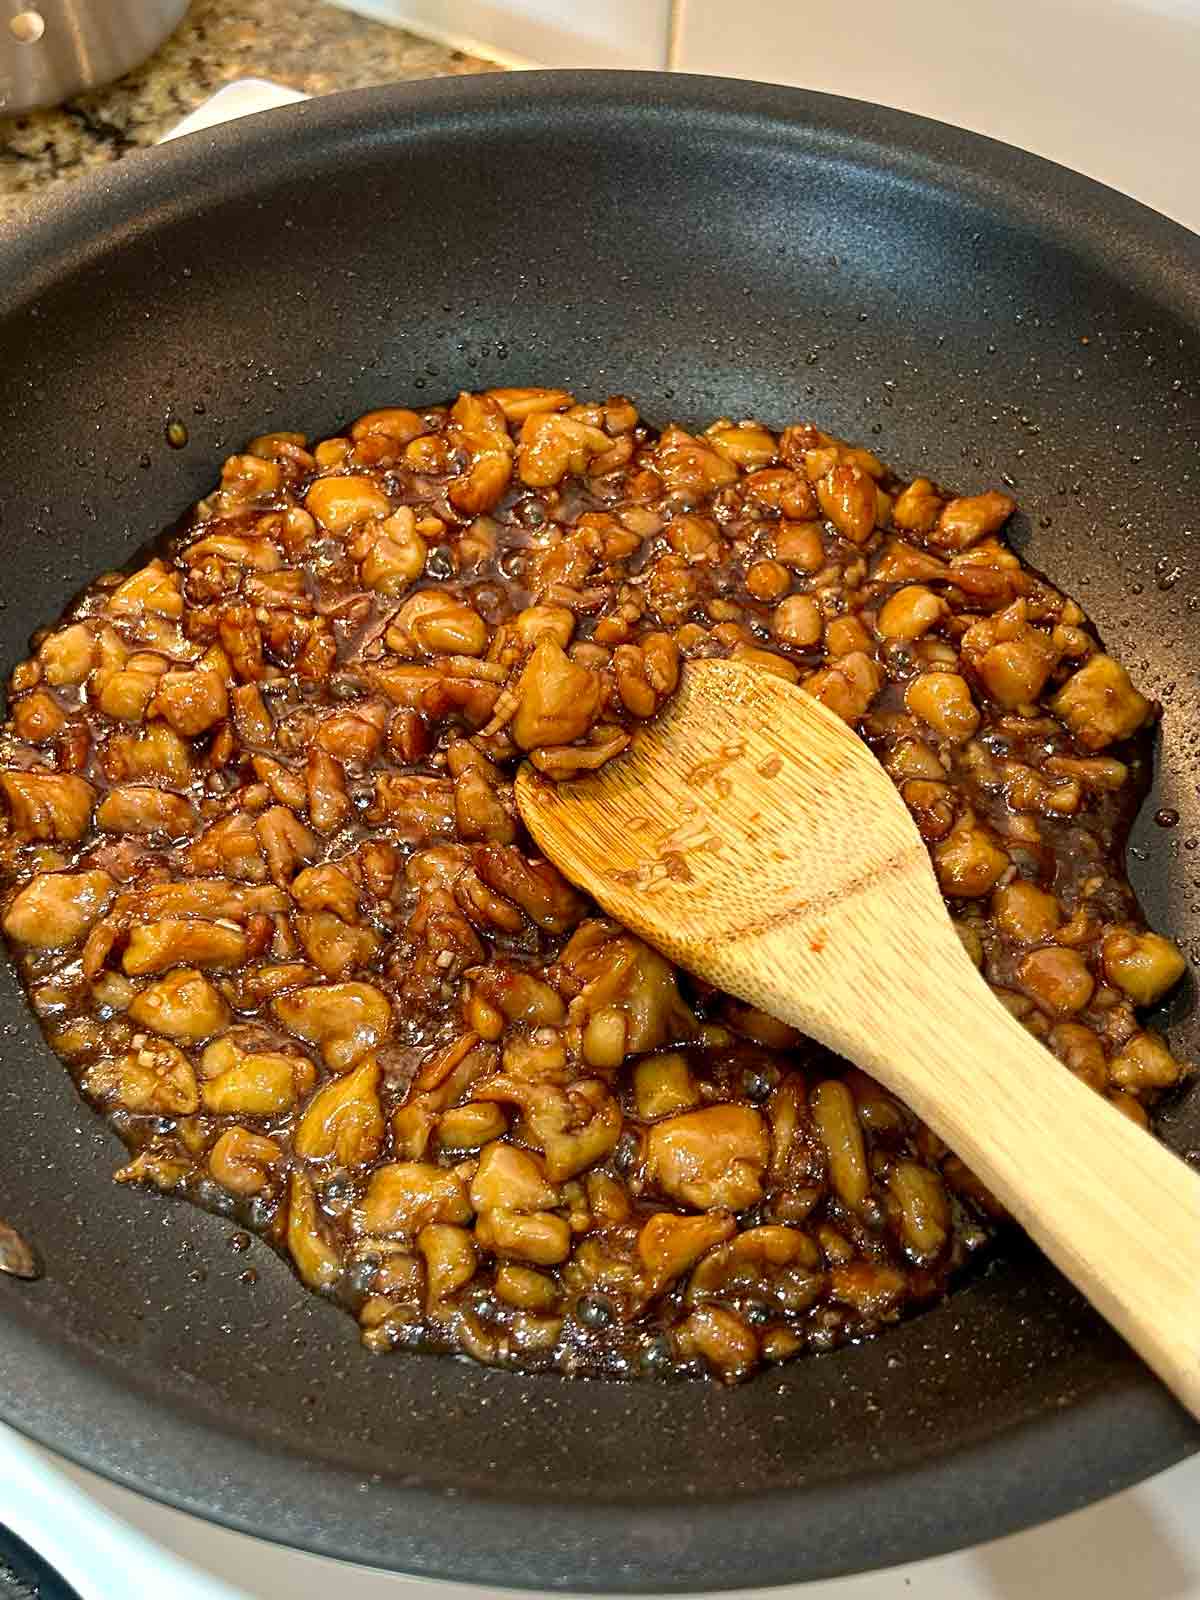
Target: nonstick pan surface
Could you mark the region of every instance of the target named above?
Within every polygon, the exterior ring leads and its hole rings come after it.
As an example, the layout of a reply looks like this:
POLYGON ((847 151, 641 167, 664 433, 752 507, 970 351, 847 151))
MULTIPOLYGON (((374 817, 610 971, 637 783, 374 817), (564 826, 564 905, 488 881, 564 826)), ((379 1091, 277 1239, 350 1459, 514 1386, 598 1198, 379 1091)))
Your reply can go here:
MULTIPOLYGON (((563 383, 586 395, 628 391, 652 421, 807 417, 970 493, 1010 476, 1023 508, 1016 539, 1034 562, 1075 595, 1165 712, 1159 776, 1134 837, 1133 877, 1152 918, 1194 950, 1200 937, 1200 707, 1200 240, 1124 198, 1042 161, 942 126, 844 100, 714 80, 618 74, 525 74, 398 87, 321 99, 190 138, 63 190, 0 242, 0 653, 6 670, 88 576, 119 564, 211 484, 217 462, 251 434, 283 426, 320 435, 365 409, 492 384, 563 383), (187 425, 187 448, 166 447, 170 419, 187 425), (1166 831, 1149 820, 1164 805, 1182 820, 1166 831)), ((41 1283, 0 1282, 0 1413, 33 1436, 128 1485, 236 1527, 336 1556, 484 1583, 603 1589, 721 1588, 810 1579, 911 1559, 1005 1532, 1100 1497, 1197 1449, 1200 1434, 1075 1293, 1027 1247, 1015 1243, 946 1304, 870 1344, 765 1375, 737 1389, 529 1378, 433 1358, 365 1354, 345 1316, 307 1294, 262 1246, 250 1286, 228 1222, 111 1185, 118 1145, 76 1097, 6 968, 0 977, 0 1214, 38 1244, 48 1268, 41 1283)), ((1200 1095, 1170 1107, 1163 1128, 1178 1150, 1200 1147, 1200 1095)), ((1200 1057, 1190 988, 1169 1017, 1177 1050, 1200 1057)))

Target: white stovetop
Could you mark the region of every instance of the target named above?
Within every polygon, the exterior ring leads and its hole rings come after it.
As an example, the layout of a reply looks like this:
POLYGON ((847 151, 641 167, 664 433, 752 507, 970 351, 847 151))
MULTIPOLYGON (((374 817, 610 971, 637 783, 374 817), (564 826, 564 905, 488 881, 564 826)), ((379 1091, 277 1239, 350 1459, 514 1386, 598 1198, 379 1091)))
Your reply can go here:
MULTIPOLYGON (((0 1516, 76 1586, 83 1600, 128 1600, 162 1596, 180 1600, 346 1600, 481 1600, 486 1591, 472 1587, 407 1579, 295 1552, 219 1528, 149 1501, 59 1460, 0 1427, 0 1516)), ((1140 1486, 1052 1523, 971 1550, 863 1576, 758 1593, 790 1600, 1200 1600, 1200 1460, 1200 1455, 1140 1486)))
MULTIPOLYGON (((47 1558, 79 1592, 83 1600, 127 1600, 158 1595, 183 1600, 325 1600, 333 1592, 339 1600, 481 1600, 481 1589, 410 1579, 313 1557, 219 1528, 152 1502, 59 1460, 0 1425, 0 1518, 47 1558)), ((802 1600, 1200 1600, 1200 1455, 1116 1497, 1035 1529, 957 1554, 863 1576, 759 1593, 802 1600)), ((171 137, 299 98, 295 91, 257 80, 245 80, 223 89, 175 130, 171 137)))

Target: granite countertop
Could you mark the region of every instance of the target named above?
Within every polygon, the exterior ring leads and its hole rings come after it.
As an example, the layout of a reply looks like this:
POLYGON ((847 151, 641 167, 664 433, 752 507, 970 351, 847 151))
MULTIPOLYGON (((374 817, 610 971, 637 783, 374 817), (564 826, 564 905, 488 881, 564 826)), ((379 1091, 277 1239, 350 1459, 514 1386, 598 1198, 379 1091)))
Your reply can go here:
POLYGON ((152 145, 178 121, 228 82, 249 76, 266 77, 312 95, 399 80, 500 70, 496 65, 314 0, 195 0, 177 29, 149 60, 110 86, 76 96, 57 108, 0 119, 0 218, 17 216, 29 196, 141 147, 152 145))

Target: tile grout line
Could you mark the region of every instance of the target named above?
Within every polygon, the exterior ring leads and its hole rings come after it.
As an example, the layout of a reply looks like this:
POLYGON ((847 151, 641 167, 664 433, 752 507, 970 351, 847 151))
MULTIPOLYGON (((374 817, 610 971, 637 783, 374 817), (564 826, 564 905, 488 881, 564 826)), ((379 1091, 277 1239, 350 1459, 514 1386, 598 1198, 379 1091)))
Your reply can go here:
POLYGON ((686 16, 687 0, 670 0, 664 67, 669 71, 679 70, 679 62, 682 51, 682 39, 686 16))

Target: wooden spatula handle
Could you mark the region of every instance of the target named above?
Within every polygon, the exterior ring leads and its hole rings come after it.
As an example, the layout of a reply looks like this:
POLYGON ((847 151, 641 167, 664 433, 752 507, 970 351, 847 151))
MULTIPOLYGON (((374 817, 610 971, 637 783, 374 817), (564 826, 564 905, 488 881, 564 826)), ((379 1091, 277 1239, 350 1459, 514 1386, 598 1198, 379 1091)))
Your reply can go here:
POLYGON ((829 1039, 895 1089, 974 1171, 1067 1277, 1071 1279, 1190 1410, 1200 1418, 1200 1174, 1064 1068, 999 1004, 965 958, 948 972, 945 960, 936 965, 937 994, 921 992, 931 981, 919 970, 910 973, 910 987, 874 1013, 887 1023, 864 1029, 846 1019, 856 1038, 829 1039))
POLYGON ((991 995, 965 1021, 960 1039, 941 1041, 939 1066, 947 1075, 975 1074, 975 1106, 968 1116, 957 1113, 949 1096, 943 1113, 929 1121, 944 1124, 944 1137, 1006 1206, 1051 1259, 1072 1280, 1194 1414, 1200 1418, 1200 1175, 1053 1059, 991 995))

